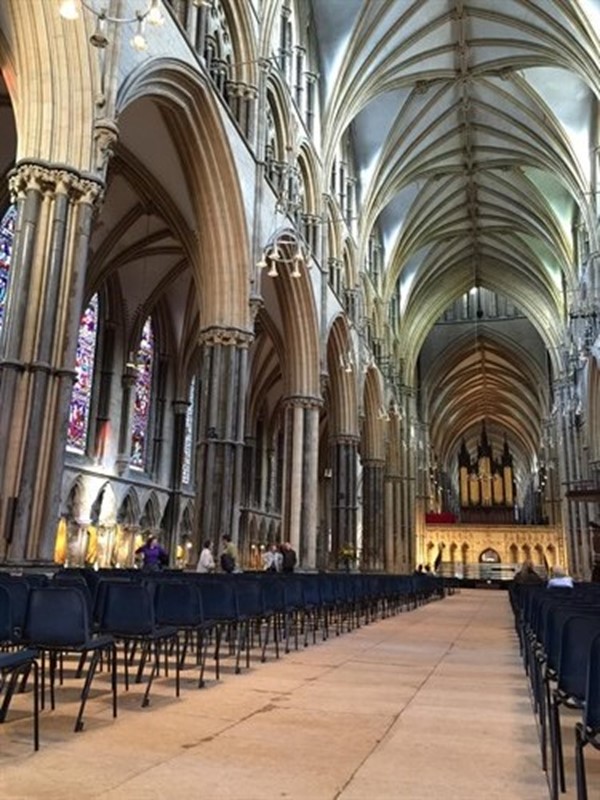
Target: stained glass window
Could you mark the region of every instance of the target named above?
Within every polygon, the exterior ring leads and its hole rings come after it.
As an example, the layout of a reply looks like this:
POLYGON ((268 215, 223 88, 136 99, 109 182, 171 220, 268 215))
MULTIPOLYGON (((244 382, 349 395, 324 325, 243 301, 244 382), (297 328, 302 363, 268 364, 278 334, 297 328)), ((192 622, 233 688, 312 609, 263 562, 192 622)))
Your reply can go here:
POLYGON ((86 449, 90 415, 98 326, 99 307, 97 293, 91 299, 82 316, 80 324, 77 344, 75 368, 76 376, 72 391, 70 404, 67 439, 67 445, 70 449, 84 453, 86 449))
POLYGON ((146 321, 143 328, 140 342, 136 357, 137 378, 134 388, 132 422, 131 447, 131 466, 140 469, 144 468, 147 452, 148 429, 149 425, 154 353, 154 335, 150 316, 146 321))
POLYGON ((14 231, 17 213, 15 205, 9 207, 0 222, 0 333, 2 329, 5 305, 9 276, 9 269, 13 243, 14 231))
POLYGON ((196 380, 194 376, 190 384, 185 422, 185 431, 183 453, 182 476, 182 483, 189 484, 191 477, 192 449, 193 435, 193 424, 195 413, 195 396, 196 380))

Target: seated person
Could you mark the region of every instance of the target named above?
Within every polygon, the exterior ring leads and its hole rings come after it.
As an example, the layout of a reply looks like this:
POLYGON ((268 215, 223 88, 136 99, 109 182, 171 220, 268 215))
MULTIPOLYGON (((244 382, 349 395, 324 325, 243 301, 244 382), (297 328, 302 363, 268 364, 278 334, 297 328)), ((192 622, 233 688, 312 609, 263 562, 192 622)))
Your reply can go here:
POLYGON ((519 571, 515 574, 513 579, 516 583, 527 584, 543 584, 543 578, 538 574, 534 568, 533 562, 528 558, 522 565, 519 571))
POLYGON ((567 572, 560 566, 555 566, 552 570, 552 576, 547 584, 547 588, 573 588, 574 584, 573 578, 565 573, 567 572))

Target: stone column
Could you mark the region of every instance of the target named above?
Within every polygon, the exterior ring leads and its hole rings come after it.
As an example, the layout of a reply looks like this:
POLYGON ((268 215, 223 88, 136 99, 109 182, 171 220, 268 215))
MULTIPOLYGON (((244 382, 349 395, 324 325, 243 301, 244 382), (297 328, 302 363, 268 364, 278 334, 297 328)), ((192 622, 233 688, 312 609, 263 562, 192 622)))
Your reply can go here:
POLYGON ((358 491, 357 480, 358 449, 360 441, 359 437, 346 434, 334 436, 331 443, 332 491, 331 499, 332 505, 331 523, 333 559, 337 566, 339 560, 338 555, 341 548, 345 545, 349 545, 356 549, 357 537, 358 491))
POLYGON ((244 443, 244 429, 248 350, 253 335, 245 331, 215 327, 204 331, 201 335, 202 351, 198 376, 199 398, 199 416, 196 477, 197 483, 197 542, 209 537, 217 548, 223 535, 231 535, 237 545, 239 538, 239 521, 241 498, 244 443))
POLYGON ((118 448, 118 453, 115 462, 115 467, 120 476, 128 467, 130 462, 131 452, 131 439, 130 435, 132 416, 132 391, 136 383, 137 375, 137 370, 136 365, 132 362, 128 362, 121 377, 121 409, 119 429, 118 448))
POLYGON ((397 543, 396 560, 396 568, 401 571, 411 570, 414 566, 416 547, 416 533, 414 524, 415 494, 415 457, 414 398, 412 392, 408 387, 404 387, 400 400, 402 420, 400 424, 400 483, 399 497, 400 537, 397 543))
POLYGON ((291 396, 285 400, 282 518, 283 539, 291 543, 298 556, 299 566, 305 569, 315 569, 316 563, 318 439, 319 413, 321 402, 319 397, 291 396))
MULTIPOLYGON (((168 551, 170 555, 171 563, 175 562, 177 546, 178 527, 181 508, 181 486, 186 428, 186 419, 189 403, 185 400, 177 400, 172 403, 173 419, 173 425, 170 458, 171 456, 169 481, 170 487, 169 496, 163 517, 168 541, 168 551)), ((197 552, 200 552, 202 542, 197 542, 197 552)))
POLYGON ((102 184, 65 168, 43 163, 21 163, 10 177, 10 189, 18 209, 5 320, 0 348, 0 544, 0 557, 11 562, 52 559, 57 521, 70 398, 74 376, 74 365, 82 303, 88 247, 93 211, 102 191, 102 184))
POLYGON ((367 557, 365 566, 369 569, 376 570, 382 569, 384 564, 384 520, 385 500, 384 489, 385 461, 381 459, 365 459, 363 463, 363 543, 367 550, 367 557))
POLYGON ((397 570, 396 559, 396 548, 400 545, 397 541, 397 533, 400 529, 400 504, 401 482, 400 476, 391 472, 386 472, 384 481, 384 567, 386 572, 393 572, 397 570))

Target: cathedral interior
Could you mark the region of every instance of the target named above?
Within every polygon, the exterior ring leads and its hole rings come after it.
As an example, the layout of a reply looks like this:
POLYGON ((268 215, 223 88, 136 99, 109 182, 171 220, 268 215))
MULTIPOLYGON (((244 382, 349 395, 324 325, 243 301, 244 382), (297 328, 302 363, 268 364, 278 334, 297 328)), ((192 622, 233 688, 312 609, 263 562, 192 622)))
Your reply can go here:
POLYGON ((529 557, 542 569, 560 564, 586 580, 600 556, 600 235, 600 0, 45 0, 1 0, 0 16, 0 565, 132 566, 143 537, 154 532, 168 550, 172 565, 194 568, 202 542, 232 535, 245 569, 260 569, 262 552, 273 542, 290 541, 306 571, 340 568, 342 561, 361 571, 410 572, 421 562, 448 574, 471 574, 485 563, 513 567, 529 557))

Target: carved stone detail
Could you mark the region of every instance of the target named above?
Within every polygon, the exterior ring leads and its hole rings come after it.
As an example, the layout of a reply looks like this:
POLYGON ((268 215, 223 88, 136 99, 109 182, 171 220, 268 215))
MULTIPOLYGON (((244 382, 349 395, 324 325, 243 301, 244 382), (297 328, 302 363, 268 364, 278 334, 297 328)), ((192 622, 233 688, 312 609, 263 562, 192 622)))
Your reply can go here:
POLYGON ((80 202, 95 205, 102 197, 104 188, 102 183, 91 178, 82 176, 78 173, 61 166, 30 162, 26 162, 18 165, 9 176, 9 188, 13 202, 25 196, 27 192, 32 190, 45 194, 54 194, 61 193, 66 194, 75 202, 80 202))
POLYGON ((285 398, 284 403, 287 407, 300 407, 306 409, 314 409, 321 408, 323 404, 321 397, 296 395, 291 395, 285 398))
POLYGON ((229 346, 243 348, 248 348, 254 340, 254 334, 249 331, 233 328, 227 328, 211 327, 201 332, 199 338, 199 344, 209 346, 229 346))
POLYGON ((114 121, 106 118, 96 120, 94 127, 95 161, 96 170, 100 173, 104 173, 108 165, 109 160, 113 156, 115 148, 119 135, 118 127, 114 121))

